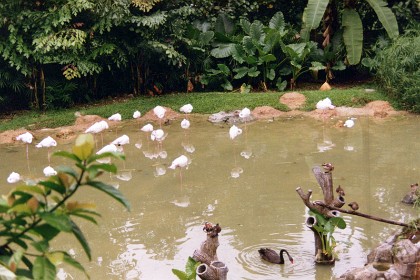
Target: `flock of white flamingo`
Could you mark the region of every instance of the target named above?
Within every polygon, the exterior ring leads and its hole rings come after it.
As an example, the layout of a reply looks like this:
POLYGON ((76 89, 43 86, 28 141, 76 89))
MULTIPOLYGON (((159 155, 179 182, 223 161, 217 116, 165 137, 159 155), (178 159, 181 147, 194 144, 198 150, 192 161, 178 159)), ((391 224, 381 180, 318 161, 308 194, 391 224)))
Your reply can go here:
MULTIPOLYGON (((123 135, 117 138, 107 145, 103 146, 103 132, 110 128, 106 120, 102 120, 95 123, 85 130, 85 133, 100 134, 102 141, 102 148, 96 154, 101 154, 107 152, 124 152, 124 145, 130 144, 130 140, 127 135, 123 135)), ((149 139, 157 142, 158 148, 167 135, 162 128, 162 121, 165 116, 166 109, 159 105, 153 108, 153 112, 159 121, 159 128, 155 129, 152 124, 148 123, 141 127, 140 131, 150 134, 149 139)), ((49 165, 42 170, 46 177, 52 176, 57 174, 56 170, 50 166, 50 148, 57 146, 57 142, 50 135, 35 145, 38 148, 47 148, 48 152, 48 161, 49 165)), ((180 169, 181 185, 182 183, 182 169, 187 168, 190 161, 186 155, 181 155, 174 159, 169 167, 171 169, 180 169)), ((192 104, 185 104, 178 110, 186 115, 181 122, 181 128, 185 129, 189 129, 191 124, 187 117, 193 110, 192 104)), ((29 146, 32 142, 33 136, 30 132, 26 132, 16 137, 16 140, 26 144, 26 157, 29 161, 29 146)), ((319 101, 316 105, 316 109, 325 110, 336 108, 328 97, 319 101)), ((242 129, 233 124, 229 130, 229 136, 232 141, 237 137, 242 134, 242 129)), ((22 178, 20 174, 12 171, 6 181, 11 184, 19 182, 22 178)), ((246 120, 251 116, 251 112, 249 108, 244 108, 239 112, 239 116, 245 123, 246 130, 246 120)), ((122 121, 122 116, 118 112, 109 117, 108 121, 122 121)), ((346 120, 343 126, 349 128, 353 127, 355 118, 351 118, 346 120)), ((133 113, 133 119, 138 119, 142 116, 138 110, 133 113)), ((105 158, 98 160, 102 163, 109 163, 111 158, 105 158)), ((159 155, 162 158, 166 158, 166 153, 162 150, 159 155)), ((140 146, 142 144, 135 144, 140 146)), ((146 152, 144 152, 146 157, 146 152)))

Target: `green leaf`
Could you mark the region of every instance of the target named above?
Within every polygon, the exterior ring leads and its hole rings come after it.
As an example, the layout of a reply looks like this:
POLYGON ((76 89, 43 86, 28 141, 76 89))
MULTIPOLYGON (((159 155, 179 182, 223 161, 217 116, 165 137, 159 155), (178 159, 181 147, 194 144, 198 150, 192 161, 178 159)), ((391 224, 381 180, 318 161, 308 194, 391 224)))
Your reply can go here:
POLYGON ((346 223, 342 217, 333 217, 330 219, 333 225, 334 224, 336 226, 341 229, 345 229, 346 227, 346 223))
POLYGON ((54 280, 56 276, 56 267, 47 259, 49 258, 38 256, 40 257, 36 257, 33 268, 33 275, 35 280, 54 280))
POLYGON ((31 244, 37 251, 42 253, 47 252, 49 248, 49 244, 47 240, 39 240, 41 241, 33 242, 31 244))
POLYGON ((72 231, 75 236, 78 240, 85 252, 90 262, 91 258, 91 251, 86 239, 79 227, 72 221, 72 231))
POLYGON ((228 74, 229 76, 231 72, 230 71, 229 67, 224 64, 217 64, 217 65, 219 69, 223 74, 227 76, 228 74))
POLYGON ((83 272, 88 278, 89 280, 90 278, 85 269, 79 262, 71 257, 68 253, 63 251, 62 253, 64 254, 63 262, 64 262, 83 272))
POLYGON ((39 184, 47 188, 55 191, 61 194, 65 194, 66 192, 66 190, 65 186, 55 183, 51 181, 43 181, 39 182, 39 184))
POLYGON ((78 174, 73 168, 65 166, 60 166, 57 168, 57 172, 60 172, 65 173, 71 176, 75 179, 77 180, 78 178, 78 174))
POLYGON ((275 76, 275 72, 274 69, 269 69, 267 72, 266 77, 270 80, 274 80, 275 76))
POLYGON ((226 80, 222 85, 221 83, 222 88, 223 88, 228 91, 234 90, 233 89, 233 88, 232 84, 228 81, 226 80))
POLYGON ((266 54, 268 55, 264 55, 260 57, 261 60, 267 63, 268 62, 276 61, 277 60, 275 56, 272 54, 266 54))
POLYGON ((74 154, 66 151, 58 151, 51 154, 54 156, 59 156, 71 159, 77 162, 78 162, 82 161, 74 154))
POLYGON ((210 53, 213 57, 218 58, 224 58, 229 57, 232 53, 233 47, 234 49, 235 44, 229 43, 227 44, 219 44, 216 48, 212 49, 210 53))
POLYGON ((248 73, 249 69, 250 68, 243 66, 245 67, 236 68, 232 70, 237 73, 234 77, 234 79, 238 79, 242 78, 248 73))
POLYGON ((263 42, 265 37, 264 31, 263 30, 264 26, 263 25, 260 21, 257 20, 253 22, 250 27, 250 35, 251 39, 255 42, 263 42))
POLYGON ((197 267, 200 263, 196 261, 191 257, 189 255, 185 268, 186 275, 190 278, 188 279, 196 279, 196 269, 197 267))
POLYGON ((256 67, 251 67, 253 68, 250 68, 248 72, 248 76, 252 77, 256 77, 260 74, 260 70, 259 72, 256 67))
POLYGON ((116 189, 112 186, 99 181, 88 181, 86 184, 106 193, 122 204, 126 207, 126 209, 130 211, 130 204, 124 197, 120 191, 116 189))
POLYGON ((223 14, 219 14, 216 20, 215 27, 215 31, 224 34, 231 34, 234 30, 234 26, 233 22, 229 19, 227 15, 222 13, 223 14))
POLYGON ((184 272, 180 270, 176 269, 172 269, 172 273, 177 276, 179 280, 189 280, 187 274, 184 272))
POLYGON ((199 41, 201 45, 208 45, 210 42, 214 37, 214 32, 212 31, 208 31, 201 33, 199 36, 199 41))
POLYGON ((72 228, 72 224, 70 218, 66 214, 62 214, 55 212, 43 212, 45 213, 40 213, 40 217, 47 223, 60 231, 71 232, 72 228))
POLYGON ((388 3, 385 2, 381 0, 367 0, 367 1, 374 10, 377 15, 379 20, 382 24, 387 32, 389 37, 394 40, 399 34, 398 24, 395 15, 390 8, 387 7, 388 3))
POLYGON ((60 233, 60 230, 50 225, 45 223, 45 224, 38 225, 31 230, 32 231, 40 235, 47 241, 51 240, 60 233))
POLYGON ((108 164, 104 163, 106 164, 100 164, 90 165, 87 169, 89 172, 91 168, 92 169, 100 170, 108 172, 113 173, 115 174, 117 171, 117 167, 113 164, 108 164))
POLYGON ((277 86, 278 90, 282 91, 286 89, 285 88, 287 87, 287 82, 286 80, 282 81, 280 76, 278 80, 277 79, 276 88, 277 86))
POLYGON ((346 47, 347 54, 347 58, 350 64, 354 65, 359 63, 361 58, 363 43, 363 31, 362 22, 358 13, 354 10, 348 9, 344 9, 342 17, 342 24, 344 28, 343 37, 344 43, 346 47))
MULTIPOLYGON (((329 2, 329 0, 309 0, 307 5, 304 10, 302 21, 303 21, 303 28, 308 30, 311 31, 312 29, 316 29, 319 25, 322 18, 325 12, 327 6, 329 2)), ((305 38, 306 40, 309 38, 305 38)))
POLYGON ((242 28, 242 29, 246 35, 250 35, 251 23, 247 19, 243 18, 241 20, 240 18, 239 24, 242 28))
POLYGON ((284 17, 282 12, 277 12, 271 19, 269 23, 269 27, 272 29, 274 29, 280 33, 282 35, 283 35, 285 27, 285 22, 284 17))

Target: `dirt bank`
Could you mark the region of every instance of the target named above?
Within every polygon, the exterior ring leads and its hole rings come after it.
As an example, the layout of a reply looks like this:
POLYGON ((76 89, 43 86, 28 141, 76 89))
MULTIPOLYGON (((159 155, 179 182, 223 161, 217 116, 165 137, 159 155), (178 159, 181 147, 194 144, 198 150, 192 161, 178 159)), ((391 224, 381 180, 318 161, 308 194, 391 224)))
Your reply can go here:
MULTIPOLYGON (((312 117, 318 119, 335 117, 340 118, 360 116, 370 116, 376 118, 383 118, 400 114, 404 114, 407 112, 395 111, 387 101, 374 101, 361 108, 341 107, 337 107, 331 110, 316 110, 309 112, 305 112, 298 110, 304 105, 306 100, 304 95, 296 92, 290 92, 281 96, 279 101, 289 107, 292 110, 287 112, 280 111, 269 106, 265 106, 257 107, 252 111, 252 115, 257 119, 268 119, 301 115, 312 117)), ((34 143, 38 142, 44 137, 49 135, 61 142, 65 143, 73 140, 75 136, 83 132, 95 122, 106 119, 99 116, 93 115, 77 116, 74 125, 70 126, 62 127, 51 129, 47 128, 30 132, 34 135, 34 143)), ((16 137, 28 130, 23 129, 11 130, 0 133, 0 144, 12 143, 16 142, 16 137)), ((179 118, 181 114, 169 108, 166 108, 166 113, 163 122, 179 118)), ((159 121, 152 111, 148 111, 139 119, 143 122, 151 121, 155 123, 159 121)), ((110 128, 114 127, 122 124, 120 122, 108 121, 110 128)), ((124 122, 136 121, 132 119, 124 122)))

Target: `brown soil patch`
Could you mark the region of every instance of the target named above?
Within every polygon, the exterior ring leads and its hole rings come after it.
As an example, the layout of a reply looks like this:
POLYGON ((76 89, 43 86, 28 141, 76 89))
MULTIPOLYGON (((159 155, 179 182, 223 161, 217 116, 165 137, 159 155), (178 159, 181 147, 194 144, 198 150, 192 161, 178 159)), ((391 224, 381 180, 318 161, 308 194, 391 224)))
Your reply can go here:
POLYGON ((292 110, 300 108, 301 106, 305 104, 306 100, 306 98, 304 95, 297 92, 290 92, 286 93, 280 97, 280 103, 284 104, 290 108, 292 110))

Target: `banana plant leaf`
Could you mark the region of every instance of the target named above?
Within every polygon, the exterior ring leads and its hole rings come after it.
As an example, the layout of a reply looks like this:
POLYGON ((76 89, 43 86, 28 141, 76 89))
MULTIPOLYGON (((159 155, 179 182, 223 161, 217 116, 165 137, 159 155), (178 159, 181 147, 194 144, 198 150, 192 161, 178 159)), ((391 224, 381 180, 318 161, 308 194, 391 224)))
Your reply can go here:
POLYGON ((399 35, 398 24, 395 16, 391 9, 387 7, 387 3, 381 0, 367 0, 367 1, 374 10, 378 17, 381 23, 384 27, 387 32, 389 37, 393 39, 397 37, 399 35))
POLYGON ((344 9, 342 17, 342 24, 344 28, 343 34, 343 38, 347 53, 347 57, 349 64, 354 65, 359 63, 361 58, 363 43, 363 31, 362 22, 359 15, 355 10, 349 9, 344 9))

